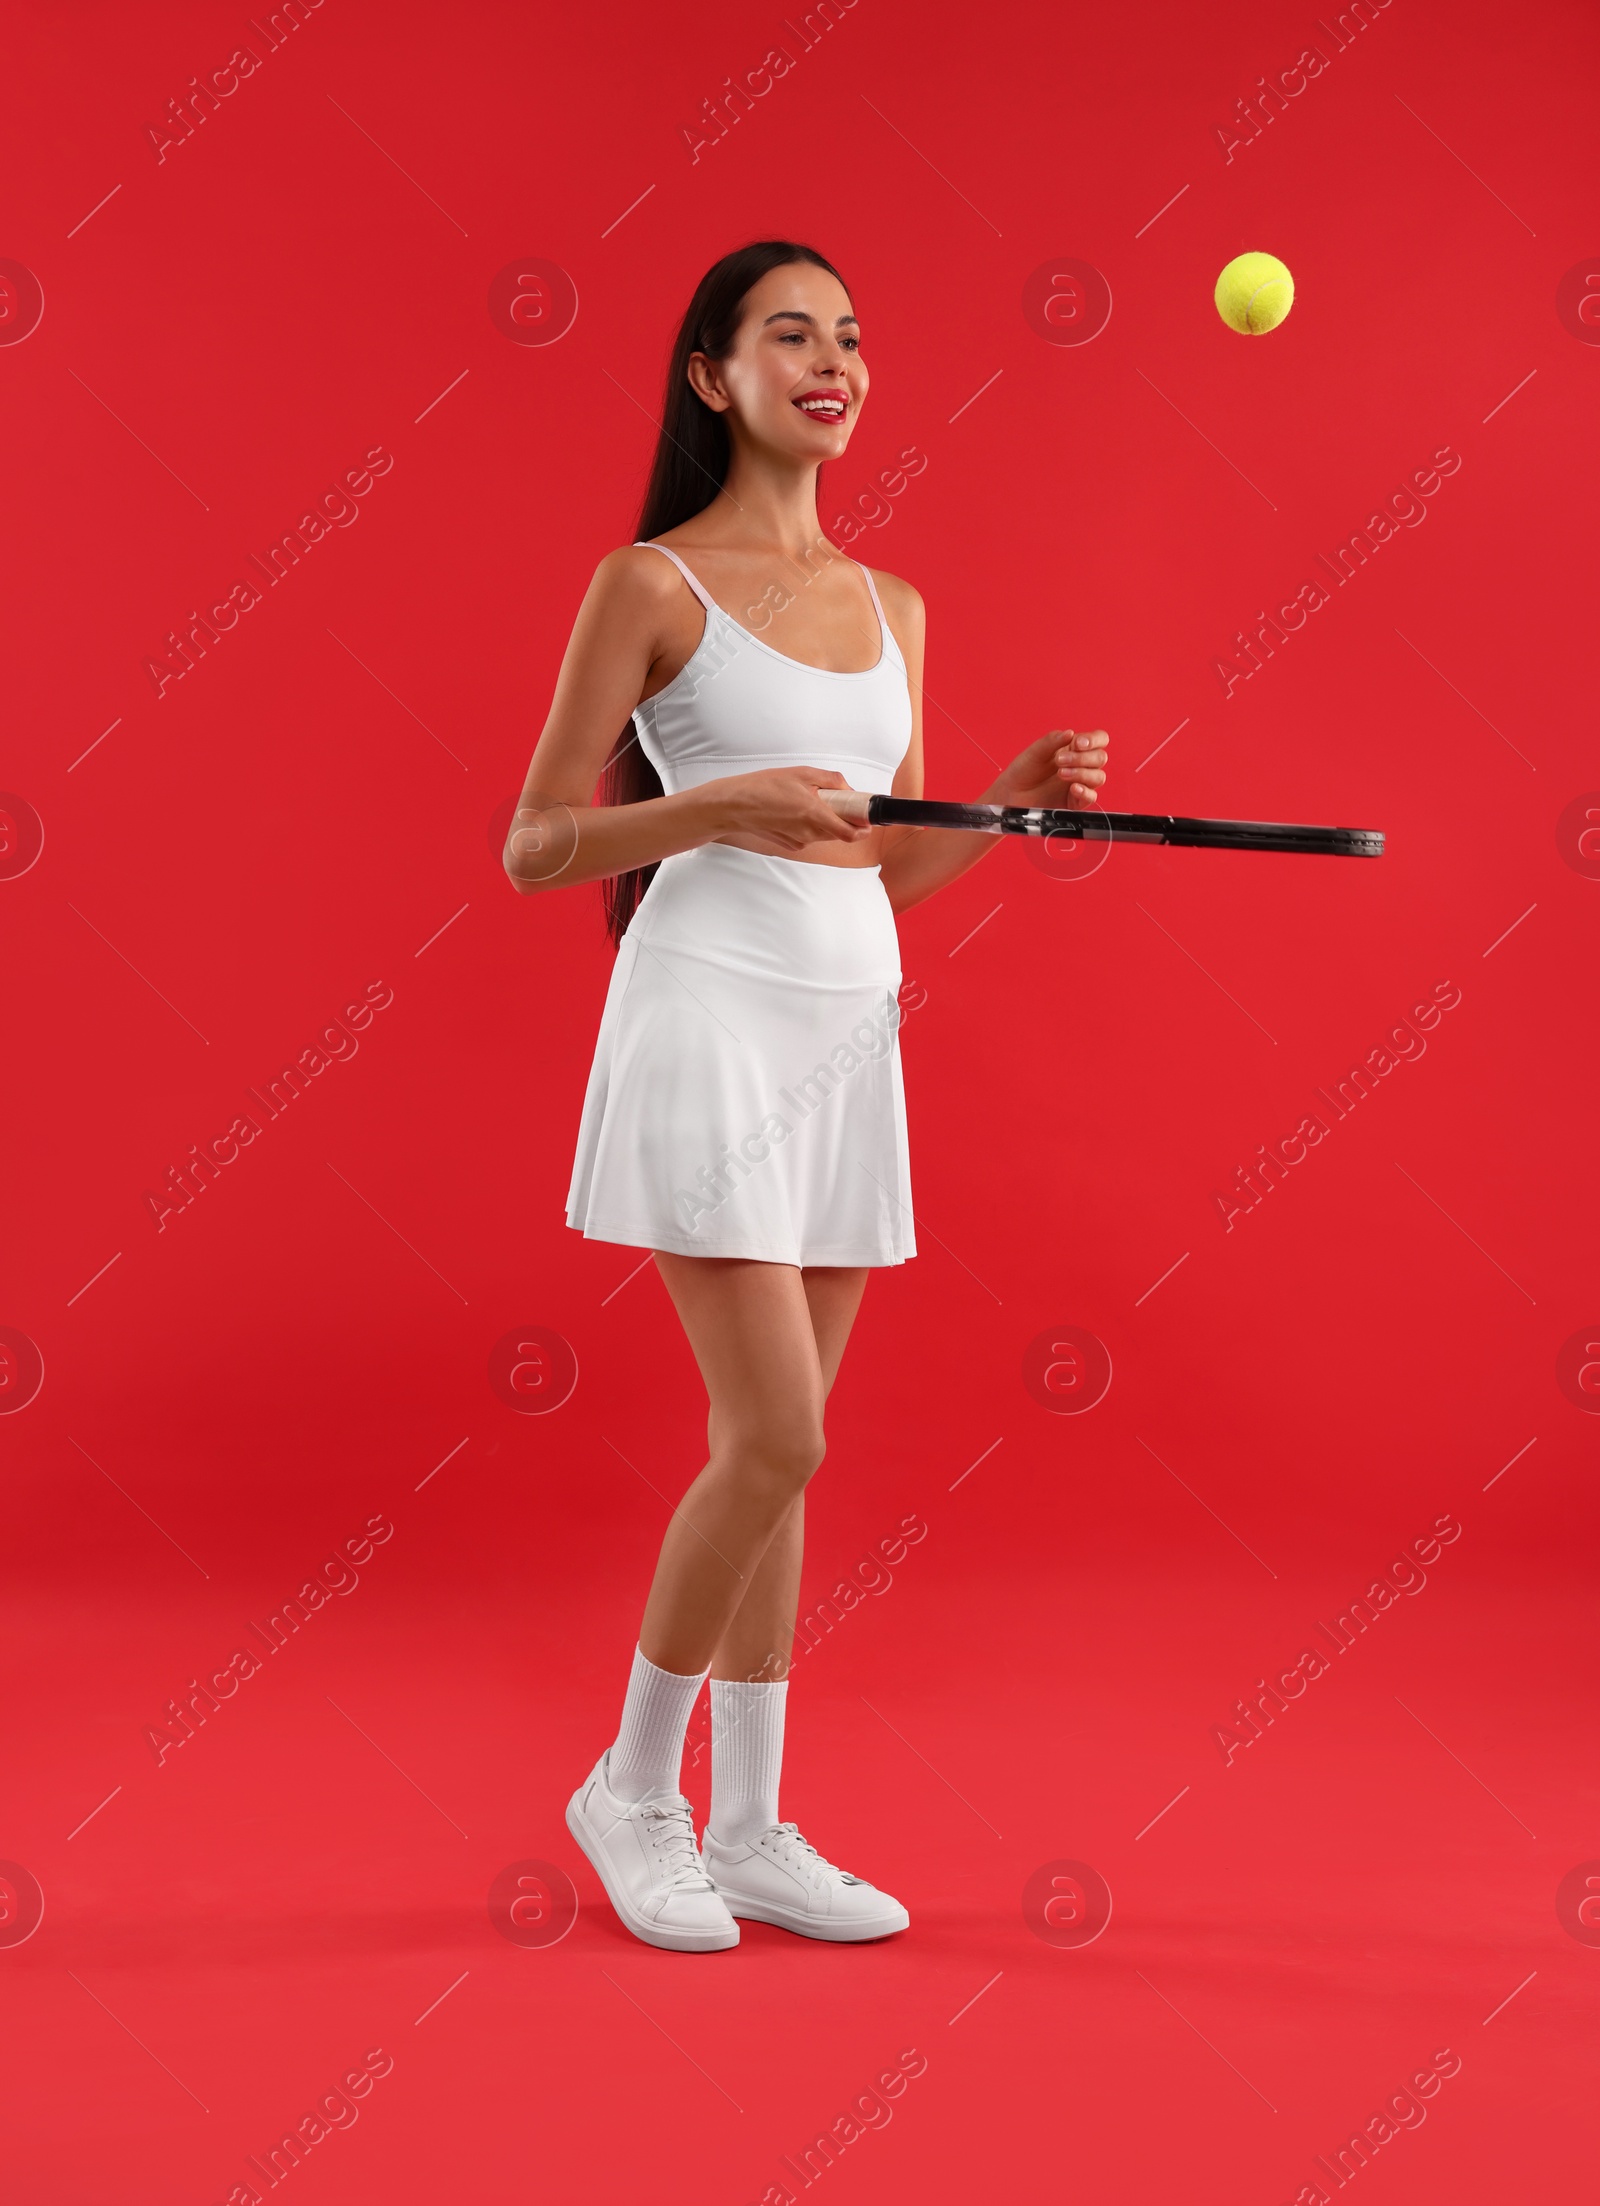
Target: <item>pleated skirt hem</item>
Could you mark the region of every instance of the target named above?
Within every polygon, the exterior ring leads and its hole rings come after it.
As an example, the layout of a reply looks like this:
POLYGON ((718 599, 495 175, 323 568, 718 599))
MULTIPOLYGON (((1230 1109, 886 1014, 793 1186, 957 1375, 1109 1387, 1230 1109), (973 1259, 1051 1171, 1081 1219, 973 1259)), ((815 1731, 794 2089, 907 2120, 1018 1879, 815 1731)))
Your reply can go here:
POLYGON ((841 1247, 780 1248, 756 1245, 737 1238, 712 1243, 705 1235, 664 1232, 655 1226, 625 1226, 588 1218, 567 1217, 568 1228, 581 1233, 586 1240, 692 1256, 775 1263, 801 1268, 888 1268, 898 1266, 915 1257, 914 1243, 900 1254, 866 1253, 857 1244, 841 1247))

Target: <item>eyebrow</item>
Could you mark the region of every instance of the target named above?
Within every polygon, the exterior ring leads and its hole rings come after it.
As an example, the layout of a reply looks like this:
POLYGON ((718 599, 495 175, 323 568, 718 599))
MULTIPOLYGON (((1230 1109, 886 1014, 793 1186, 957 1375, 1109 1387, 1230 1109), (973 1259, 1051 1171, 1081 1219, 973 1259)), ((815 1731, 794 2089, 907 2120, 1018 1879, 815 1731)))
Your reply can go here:
MULTIPOLYGON (((773 322, 780 319, 793 319, 817 328, 816 318, 807 312, 799 310, 782 310, 766 318, 762 326, 768 326, 773 322)), ((851 313, 837 318, 833 327, 837 328, 848 324, 859 327, 858 318, 851 313)))

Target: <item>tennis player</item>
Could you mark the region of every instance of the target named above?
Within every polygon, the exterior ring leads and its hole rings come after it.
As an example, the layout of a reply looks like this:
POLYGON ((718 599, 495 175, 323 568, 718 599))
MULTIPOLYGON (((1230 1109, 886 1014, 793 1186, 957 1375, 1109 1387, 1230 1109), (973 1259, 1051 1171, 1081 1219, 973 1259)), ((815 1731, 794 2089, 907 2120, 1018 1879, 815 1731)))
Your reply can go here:
MULTIPOLYGON (((585 1237, 652 1250, 707 1387, 709 1459, 672 1515, 643 1615, 617 1736, 572 1797, 566 1819, 626 1927, 651 1945, 685 1952, 728 1949, 748 1918, 828 1941, 874 1940, 908 1927, 901 1903, 826 1859, 779 1810, 779 1775, 802 1557, 805 1487, 824 1457, 824 1408, 871 1270, 915 1255, 900 1052, 896 915, 955 880, 994 847, 990 836, 856 825, 821 801, 821 788, 922 795, 920 701, 925 609, 915 589, 838 553, 818 524, 818 469, 844 455, 869 390, 858 318, 839 272, 808 246, 762 241, 726 255, 699 283, 677 337, 637 543, 604 557, 583 600, 504 852, 508 877, 525 894, 601 881, 616 956, 583 1109, 566 1218, 585 1237), (679 1778, 687 1721, 710 1673, 713 1801, 701 1849, 679 1778)), ((1092 806, 1106 775, 1107 737, 1103 732, 1042 736, 982 794, 1006 805, 1092 806)), ((946 369, 967 344, 958 320, 930 315, 924 326, 946 369)))

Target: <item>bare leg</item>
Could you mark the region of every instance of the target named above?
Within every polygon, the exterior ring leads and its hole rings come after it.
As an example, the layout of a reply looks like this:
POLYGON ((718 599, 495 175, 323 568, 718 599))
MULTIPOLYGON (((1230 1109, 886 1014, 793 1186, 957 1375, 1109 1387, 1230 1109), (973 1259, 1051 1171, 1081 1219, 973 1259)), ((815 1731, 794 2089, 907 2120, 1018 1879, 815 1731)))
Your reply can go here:
MULTIPOLYGON (((780 1523, 712 1659, 712 1677, 755 1682, 780 1681, 788 1675, 797 1611, 803 1553, 805 1499, 798 1493, 780 1523)), ((826 1395, 830 1393, 867 1283, 865 1268, 817 1268, 805 1268, 801 1274, 826 1395)))
POLYGON ((803 1489, 824 1456, 823 1407, 865 1284, 864 1270, 803 1272, 789 1265, 657 1253, 656 1259, 708 1388, 710 1460, 683 1499, 666 1533, 639 1636, 645 1657, 658 1667, 687 1677, 704 1669, 718 1651, 736 1614, 753 1592, 758 1600, 749 1635, 735 1642, 735 1674, 786 1674, 797 1596, 803 1489), (761 1574, 767 1551, 792 1512, 795 1518, 769 1574, 761 1574), (775 1653, 784 1666, 775 1673, 761 1667, 775 1653))

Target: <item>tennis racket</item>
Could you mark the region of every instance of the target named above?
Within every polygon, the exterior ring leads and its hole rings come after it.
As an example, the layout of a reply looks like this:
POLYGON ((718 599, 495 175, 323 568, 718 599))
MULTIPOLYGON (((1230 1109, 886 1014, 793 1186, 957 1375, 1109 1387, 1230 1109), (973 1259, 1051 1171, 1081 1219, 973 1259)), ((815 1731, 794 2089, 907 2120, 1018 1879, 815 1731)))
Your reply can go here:
POLYGON ((1379 830, 1107 812, 1092 808, 1083 810, 1007 807, 907 799, 847 790, 822 789, 817 794, 842 816, 872 825, 889 824, 1066 839, 1085 842, 1131 842, 1190 847, 1376 858, 1384 854, 1385 837, 1379 830))

